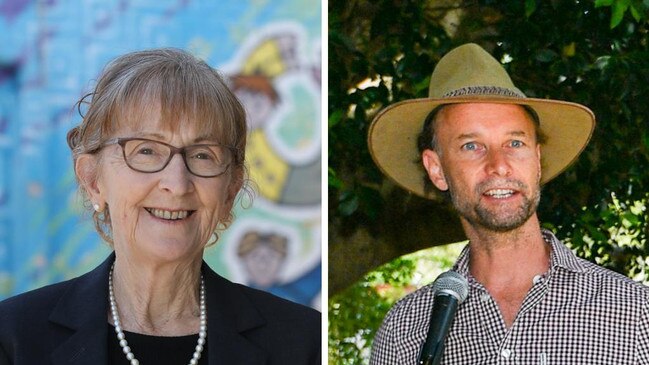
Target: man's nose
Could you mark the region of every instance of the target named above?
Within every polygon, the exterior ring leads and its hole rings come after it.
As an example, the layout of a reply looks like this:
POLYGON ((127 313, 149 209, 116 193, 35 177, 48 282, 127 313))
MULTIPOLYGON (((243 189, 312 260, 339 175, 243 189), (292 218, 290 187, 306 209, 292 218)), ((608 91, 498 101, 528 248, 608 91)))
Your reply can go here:
POLYGON ((510 175, 512 171, 510 162, 509 158, 505 152, 500 149, 490 149, 487 154, 487 162, 486 167, 488 175, 494 175, 506 177, 510 175))

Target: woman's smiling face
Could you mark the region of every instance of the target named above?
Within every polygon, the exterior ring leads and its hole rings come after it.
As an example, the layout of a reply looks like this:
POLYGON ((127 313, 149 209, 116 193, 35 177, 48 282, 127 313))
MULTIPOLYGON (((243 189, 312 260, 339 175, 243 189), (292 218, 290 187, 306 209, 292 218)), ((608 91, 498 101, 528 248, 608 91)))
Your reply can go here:
MULTIPOLYGON (((95 164, 96 179, 82 179, 93 183, 88 190, 94 202, 105 203, 109 210, 114 248, 118 254, 128 254, 132 259, 164 262, 201 257, 205 246, 220 221, 227 219, 242 182, 242 168, 232 163, 223 175, 209 178, 193 175, 186 167, 181 154, 174 155, 163 170, 153 173, 144 173, 133 170, 126 164, 121 147, 115 143, 104 147, 97 155, 86 155, 77 162, 81 165, 95 164)), ((208 143, 220 143, 212 137, 200 134, 193 121, 182 119, 172 131, 166 123, 162 123, 159 116, 139 121, 136 128, 126 123, 117 129, 113 137, 135 137, 164 142, 177 147, 208 143)), ((77 171, 91 171, 93 166, 87 166, 77 171)))

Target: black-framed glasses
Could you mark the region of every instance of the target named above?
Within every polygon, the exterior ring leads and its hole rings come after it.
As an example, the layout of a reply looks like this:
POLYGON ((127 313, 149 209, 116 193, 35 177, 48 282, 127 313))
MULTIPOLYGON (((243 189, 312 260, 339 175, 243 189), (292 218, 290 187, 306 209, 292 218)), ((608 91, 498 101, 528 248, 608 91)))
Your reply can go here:
POLYGON ((145 173, 153 173, 161 171, 168 165, 174 155, 180 154, 189 172, 200 177, 216 177, 226 172, 233 160, 236 152, 235 148, 218 144, 198 144, 179 148, 163 142, 141 138, 115 138, 105 141, 102 146, 117 144, 121 146, 125 162, 133 170, 145 173))

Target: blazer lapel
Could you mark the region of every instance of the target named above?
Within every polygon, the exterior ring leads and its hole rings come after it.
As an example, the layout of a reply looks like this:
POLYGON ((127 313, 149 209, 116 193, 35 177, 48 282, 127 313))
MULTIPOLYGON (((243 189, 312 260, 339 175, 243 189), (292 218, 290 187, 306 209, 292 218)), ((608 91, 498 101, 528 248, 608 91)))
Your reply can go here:
POLYGON ((92 271, 78 278, 62 297, 50 315, 49 320, 58 325, 71 329, 75 332, 51 354, 51 360, 54 365, 91 364, 102 365, 107 363, 107 287, 109 270, 114 258, 114 253, 103 263, 92 271))
POLYGON ((237 285, 230 282, 212 271, 207 264, 203 263, 203 272, 206 278, 208 330, 209 365, 224 364, 244 364, 249 365, 267 363, 267 354, 244 336, 243 333, 265 325, 265 321, 254 305, 240 290, 237 285))

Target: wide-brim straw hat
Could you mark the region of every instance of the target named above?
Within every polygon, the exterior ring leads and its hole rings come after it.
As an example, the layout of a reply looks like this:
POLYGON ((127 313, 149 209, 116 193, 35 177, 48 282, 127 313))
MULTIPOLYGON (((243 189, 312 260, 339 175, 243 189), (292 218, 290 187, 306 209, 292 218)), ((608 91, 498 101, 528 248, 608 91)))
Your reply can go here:
POLYGON ((445 104, 468 103, 497 103, 527 105, 537 113, 542 133, 546 136, 546 141, 542 146, 542 167, 541 184, 546 183, 558 175, 574 162, 587 144, 594 130, 595 118, 591 110, 583 105, 557 100, 529 98, 515 86, 502 65, 479 45, 470 43, 457 47, 446 54, 438 63, 431 75, 428 98, 412 99, 396 103, 387 107, 377 114, 369 128, 368 139, 369 151, 375 162, 382 172, 406 190, 425 198, 434 199, 438 194, 435 189, 425 189, 424 180, 425 175, 417 145, 417 138, 422 130, 425 118, 435 107, 445 104))

